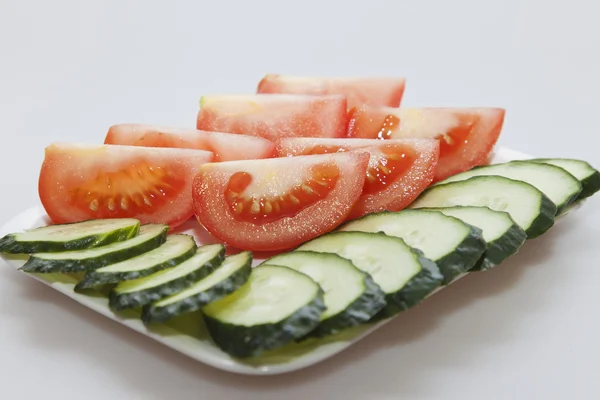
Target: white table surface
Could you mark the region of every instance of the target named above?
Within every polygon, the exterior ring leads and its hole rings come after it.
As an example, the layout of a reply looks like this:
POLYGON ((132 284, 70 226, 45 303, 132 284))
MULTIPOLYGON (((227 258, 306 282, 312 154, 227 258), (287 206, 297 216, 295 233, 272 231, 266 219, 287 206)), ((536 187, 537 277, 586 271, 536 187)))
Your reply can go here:
MULTIPOLYGON (((578 0, 563 2, 549 0, 479 1, 308 1, 295 2, 259 1, 149 1, 3 0, 0 4, 0 170, 3 178, 0 223, 37 202, 37 179, 44 147, 53 141, 101 142, 109 124, 134 121, 193 127, 200 94, 251 92, 266 71, 302 75, 404 75, 409 79, 403 105, 436 106, 504 106, 508 113, 500 143, 534 155, 580 157, 600 167, 598 114, 600 83, 600 31, 598 2, 578 0)), ((596 197, 542 238, 529 242, 513 260, 491 272, 470 275, 341 355, 300 373, 266 378, 236 376, 207 368, 70 302, 66 297, 0 264, 0 398, 23 399, 385 399, 600 399, 600 270, 599 266, 600 200, 596 197)))

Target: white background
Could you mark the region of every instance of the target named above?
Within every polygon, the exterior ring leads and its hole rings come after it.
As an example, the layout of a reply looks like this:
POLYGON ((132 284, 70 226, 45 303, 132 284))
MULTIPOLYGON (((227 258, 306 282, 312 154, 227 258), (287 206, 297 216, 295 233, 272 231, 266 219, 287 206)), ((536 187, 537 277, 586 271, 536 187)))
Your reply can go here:
MULTIPOLYGON (((101 142, 109 125, 122 122, 144 122, 193 127, 200 94, 252 92, 263 73, 272 72, 301 75, 400 75, 409 78, 404 105, 437 106, 502 106, 508 110, 501 144, 536 155, 584 158, 600 168, 598 114, 600 83, 600 7, 596 1, 509 0, 499 1, 249 1, 152 1, 0 0, 0 120, 1 222, 37 202, 37 177, 45 146, 54 141, 101 142)), ((302 372, 269 378, 241 377, 207 368, 93 313, 2 264, 0 270, 0 383, 2 398, 27 399, 354 399, 600 399, 600 277, 598 239, 600 232, 600 200, 594 198, 544 237, 531 242, 510 262, 486 274, 474 274, 437 295, 338 357, 302 372)))

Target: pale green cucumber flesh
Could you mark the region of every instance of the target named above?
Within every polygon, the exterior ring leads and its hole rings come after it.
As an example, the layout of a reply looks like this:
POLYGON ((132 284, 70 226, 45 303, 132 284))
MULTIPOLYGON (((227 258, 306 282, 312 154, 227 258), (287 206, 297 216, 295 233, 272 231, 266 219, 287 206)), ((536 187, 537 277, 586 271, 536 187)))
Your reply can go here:
POLYGON ((193 256, 174 267, 156 272, 147 276, 133 280, 121 281, 111 292, 109 298, 109 307, 113 310, 118 311, 142 306, 180 292, 189 287, 209 274, 222 263, 225 255, 225 249, 223 245, 216 244, 199 247, 193 256))
POLYGON ((141 224, 137 219, 124 218, 117 219, 91 220, 73 223, 49 225, 18 233, 9 234, 0 239, 0 252, 15 254, 28 254, 44 252, 57 252, 93 248, 129 239, 137 235, 141 224))
POLYGON ((371 214, 346 223, 339 228, 340 231, 380 232, 403 239, 406 244, 423 252, 424 256, 435 263, 444 277, 443 284, 448 284, 464 273, 473 268, 485 249, 485 242, 480 229, 466 224, 458 219, 435 212, 405 209, 399 212, 383 212, 371 214))
POLYGON ((232 293, 246 283, 251 273, 252 253, 247 251, 228 257, 208 275, 184 290, 142 307, 142 319, 145 324, 163 322, 174 317, 199 310, 203 307, 232 293))
POLYGON ((297 250, 275 256, 266 260, 263 264, 284 266, 305 274, 319 284, 325 293, 324 301, 327 308, 322 315, 320 325, 309 335, 321 337, 337 333, 344 329, 366 323, 381 310, 386 306, 385 295, 379 286, 374 283, 371 276, 357 268, 351 261, 336 254, 297 250))
POLYGON ((106 266, 90 272, 86 273, 82 280, 75 286, 75 290, 79 291, 111 284, 115 284, 123 281, 136 279, 144 277, 158 271, 176 266, 194 255, 197 247, 193 237, 181 234, 175 234, 168 236, 164 244, 157 248, 133 258, 117 263, 106 266))
POLYGON ((225 352, 234 357, 243 358, 256 356, 266 351, 282 347, 306 335, 318 326, 325 308, 323 297, 323 291, 320 286, 306 275, 287 267, 264 264, 254 268, 246 284, 231 294, 203 308, 203 314, 207 329, 216 345, 225 352))
POLYGON ((338 231, 323 235, 300 246, 297 250, 304 251, 312 251, 337 254, 351 261, 356 267, 369 274, 385 294, 386 306, 389 310, 385 312, 386 316, 414 306, 418 304, 440 286, 443 277, 435 263, 423 256, 421 252, 408 246, 402 239, 380 233, 343 231, 338 231))
POLYGON ((464 180, 433 186, 424 191, 409 207, 413 209, 462 206, 486 206, 493 210, 507 212, 511 217, 527 234, 528 239, 537 237, 545 232, 553 226, 556 213, 556 205, 541 192, 533 186, 527 183, 503 177, 490 175, 492 176, 477 176, 464 180))
POLYGON ((539 162, 554 165, 564 169, 580 181, 582 188, 582 192, 578 195, 577 200, 581 200, 591 196, 600 190, 600 172, 593 167, 588 163, 582 160, 561 158, 539 158, 537 159, 527 160, 533 162, 539 162))
POLYGON ((441 185, 464 180, 478 176, 500 176, 511 179, 528 183, 539 190, 556 205, 558 215, 577 198, 582 189, 581 183, 572 175, 563 169, 550 164, 537 163, 526 161, 511 161, 511 162, 480 167, 461 173, 452 176, 434 185, 441 185))
POLYGON ((466 223, 477 227, 481 229, 483 238, 487 243, 487 247, 483 255, 472 270, 486 270, 498 265, 507 258, 512 255, 516 254, 527 238, 525 231, 514 222, 508 213, 501 211, 494 211, 487 207, 471 206, 454 206, 456 207, 436 208, 428 208, 425 210, 438 211, 450 216, 460 219, 466 223))
POLYGON ((140 227, 139 234, 127 240, 117 242, 104 246, 81 250, 68 251, 55 253, 34 253, 21 269, 25 272, 34 273, 71 273, 91 271, 105 266, 132 258, 157 248, 166 241, 168 230, 168 225, 148 224, 140 227))

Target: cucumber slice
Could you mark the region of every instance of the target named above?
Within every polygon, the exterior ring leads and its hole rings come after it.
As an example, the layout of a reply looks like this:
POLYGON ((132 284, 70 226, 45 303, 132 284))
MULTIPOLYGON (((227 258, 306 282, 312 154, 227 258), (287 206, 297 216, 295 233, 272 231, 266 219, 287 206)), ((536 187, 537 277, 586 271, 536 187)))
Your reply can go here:
POLYGON ((319 285, 306 275, 287 267, 264 264, 254 268, 246 284, 230 295, 210 304, 202 309, 207 329, 213 340, 222 350, 234 357, 243 358, 256 356, 265 351, 274 349, 288 344, 312 331, 319 325, 322 314, 326 308, 323 301, 323 291, 319 285))
POLYGON ((540 191, 533 186, 524 182, 497 176, 479 176, 462 181, 432 186, 422 193, 409 208, 451 207, 456 206, 486 206, 493 210, 507 212, 516 223, 524 230, 529 238, 537 237, 545 232, 553 226, 556 213, 556 205, 540 191))
POLYGON ((516 254, 527 238, 525 231, 512 219, 508 213, 500 211, 494 211, 487 207, 467 206, 456 206, 458 207, 438 208, 429 208, 426 210, 438 211, 450 216, 455 217, 471 225, 476 226, 482 230, 483 238, 487 243, 487 247, 483 255, 472 270, 486 270, 498 265, 512 255, 516 254))
POLYGON ((85 249, 107 245, 112 243, 129 239, 137 235, 141 224, 137 219, 124 218, 122 219, 113 219, 91 220, 76 223, 49 225, 19 233, 9 234, 0 239, 0 252, 15 254, 29 254, 43 252, 56 252, 85 249))
POLYGON ((216 269, 207 276, 186 289, 142 308, 142 319, 145 324, 149 324, 153 322, 163 322, 174 317, 197 310, 232 293, 246 283, 251 273, 252 252, 247 251, 227 257, 216 269))
POLYGON ((594 168, 588 163, 582 160, 558 158, 540 158, 527 161, 554 165, 558 167, 562 168, 579 180, 582 186, 582 190, 576 200, 580 200, 589 197, 600 190, 600 172, 594 168))
POLYGON ((193 256, 196 252, 197 246, 192 236, 181 234, 169 235, 163 245, 153 250, 130 259, 103 267, 86 273, 83 279, 74 287, 75 291, 93 288, 109 284, 114 284, 123 281, 136 279, 147 276, 155 272, 173 267, 193 256))
POLYGON ((465 180, 477 176, 502 176, 510 179, 522 181, 530 184, 538 189, 548 197, 557 207, 557 214, 559 214, 570 204, 576 199, 582 189, 581 183, 572 175, 563 169, 549 164, 534 163, 526 161, 511 161, 511 162, 475 168, 471 170, 452 176, 443 181, 436 183, 438 185, 465 180))
POLYGON ((189 287, 209 274, 222 263, 225 255, 225 249, 223 245, 216 244, 199 247, 196 254, 173 268, 159 271, 145 277, 119 282, 109 295, 109 306, 114 312, 142 306, 180 292, 189 287))
POLYGON ((89 271, 129 259, 152 250, 163 244, 166 240, 169 226, 160 224, 149 224, 141 226, 138 235, 128 240, 113 243, 105 246, 82 250, 69 251, 54 253, 33 253, 21 269, 25 272, 32 273, 71 273, 89 271))
POLYGON ((297 250, 333 253, 350 260, 355 266, 369 274, 377 285, 384 291, 387 305, 383 313, 386 317, 415 306, 435 290, 442 283, 443 277, 435 263, 424 257, 421 251, 409 247, 402 239, 379 233, 340 231, 323 235, 300 246, 297 250))
POLYGON ((309 251, 293 251, 275 256, 265 261, 265 264, 289 267, 308 276, 320 285, 324 292, 325 311, 321 316, 321 323, 309 336, 322 337, 340 332, 344 329, 366 323, 381 310, 386 306, 385 295, 379 286, 375 284, 371 276, 357 268, 352 262, 335 254, 309 251))
POLYGON ((448 284, 464 273, 473 268, 485 249, 485 243, 480 229, 466 224, 458 219, 438 212, 405 209, 399 212, 383 212, 371 214, 349 222, 341 226, 338 230, 345 231, 382 232, 390 236, 395 236, 404 240, 406 244, 423 252, 424 256, 436 263, 444 278, 441 284, 448 284))

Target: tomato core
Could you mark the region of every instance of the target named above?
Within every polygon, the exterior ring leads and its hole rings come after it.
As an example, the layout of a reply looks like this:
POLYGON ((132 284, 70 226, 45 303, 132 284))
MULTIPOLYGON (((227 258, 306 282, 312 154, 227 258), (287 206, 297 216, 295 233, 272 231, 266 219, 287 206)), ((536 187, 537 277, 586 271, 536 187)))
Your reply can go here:
MULTIPOLYGON (((415 151, 407 146, 395 145, 390 145, 380 148, 385 157, 380 157, 375 167, 370 166, 367 171, 366 178, 363 190, 363 194, 374 194, 387 188, 387 185, 406 173, 413 165, 417 157, 415 151)), ((340 152, 348 150, 338 146, 316 145, 303 154, 311 155, 340 152)))
POLYGON ((117 218, 126 217, 140 213, 150 213, 154 208, 158 208, 165 204, 171 196, 181 191, 185 185, 185 181, 176 177, 172 172, 165 168, 146 164, 138 164, 119 171, 99 173, 94 179, 73 188, 70 192, 70 203, 77 208, 87 212, 91 211, 95 218, 117 218))
POLYGON ((363 190, 363 194, 373 194, 381 191, 387 188, 390 183, 395 181, 400 177, 406 174, 416 161, 417 155, 413 149, 405 146, 393 146, 383 146, 382 151, 385 156, 379 159, 375 167, 369 167, 367 171, 366 178, 363 190))
POLYGON ((440 142, 440 157, 450 155, 456 152, 464 145, 468 144, 469 136, 474 126, 480 119, 476 116, 461 116, 458 125, 450 130, 446 134, 442 134, 436 137, 440 142))
POLYGON ((273 197, 246 197, 241 194, 251 184, 253 179, 252 175, 246 172, 236 172, 230 178, 225 191, 225 197, 232 214, 237 220, 261 224, 275 221, 285 217, 293 217, 305 208, 326 197, 334 188, 340 176, 340 172, 337 166, 325 164, 311 167, 311 174, 309 179, 295 186, 285 194, 273 197))

